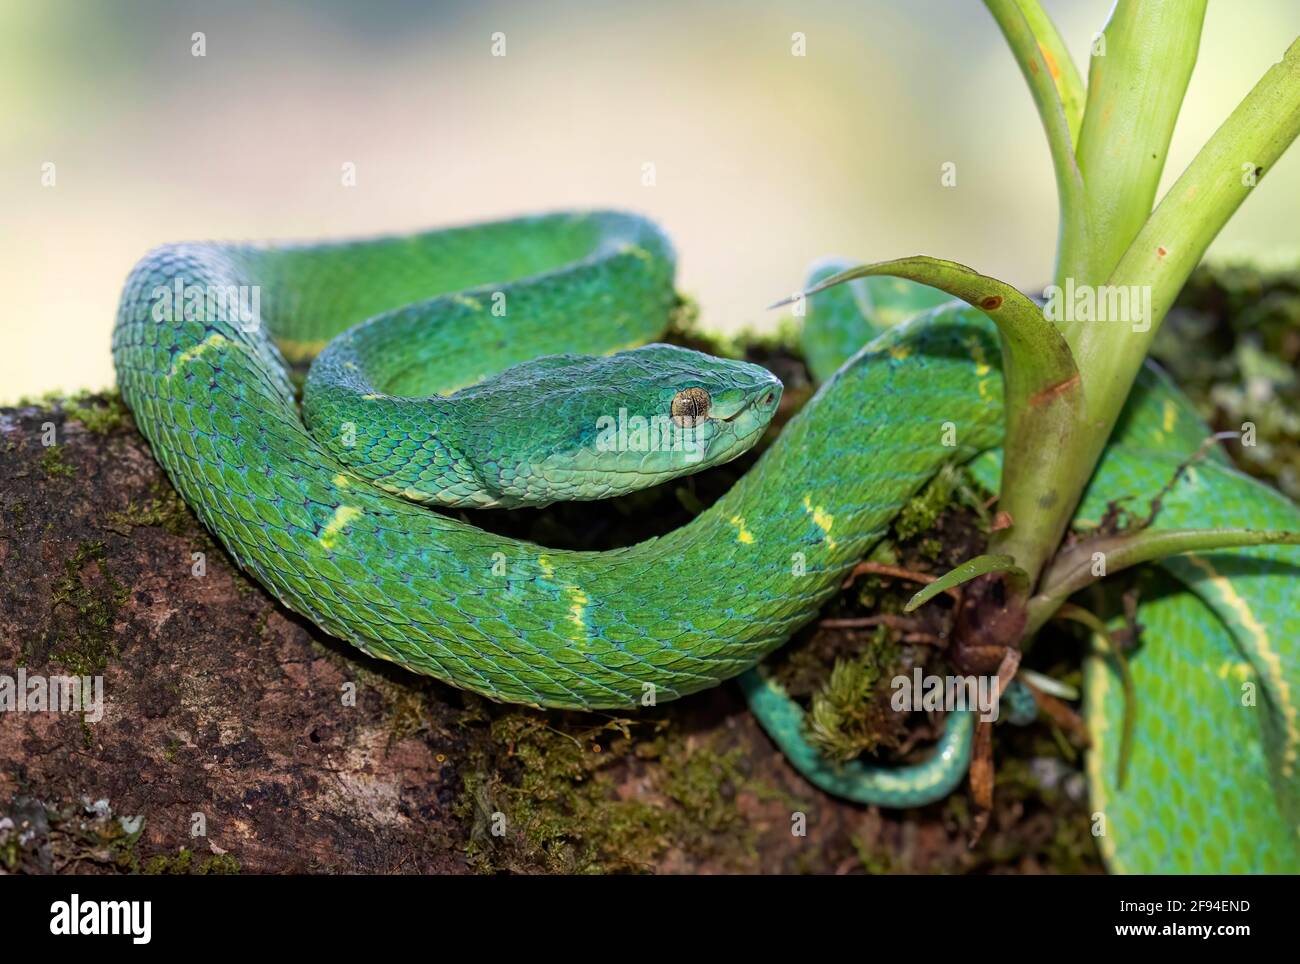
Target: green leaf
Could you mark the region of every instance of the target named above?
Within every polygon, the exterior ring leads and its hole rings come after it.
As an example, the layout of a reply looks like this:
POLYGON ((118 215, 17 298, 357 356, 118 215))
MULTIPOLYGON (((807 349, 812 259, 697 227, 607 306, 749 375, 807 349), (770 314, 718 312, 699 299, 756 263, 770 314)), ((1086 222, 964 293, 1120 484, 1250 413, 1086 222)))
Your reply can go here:
POLYGON ((904 608, 904 612, 911 612, 940 593, 991 572, 1006 572, 1014 580, 1025 582, 1028 577, 1026 572, 1017 566, 1014 558, 1006 555, 981 555, 968 560, 926 586, 912 597, 904 608))
MULTIPOLYGON (((1057 388, 1064 382, 1078 381, 1078 372, 1068 347, 1056 326, 1047 320, 1038 306, 1012 286, 959 263, 921 255, 857 266, 833 275, 803 292, 802 297, 809 297, 834 286, 864 277, 889 276, 904 278, 945 291, 985 313, 998 327, 1003 343, 1004 373, 1008 379, 1008 403, 1027 400, 1032 394, 1057 388), (1018 392, 1010 384, 1013 379, 1020 383, 1018 392)), ((802 296, 795 295, 772 304, 771 308, 786 306, 802 296)))
POLYGON ((1157 530, 1144 529, 1088 539, 1077 543, 1058 555, 1044 573, 1039 592, 1030 600, 1027 632, 1032 633, 1056 612, 1071 595, 1105 577, 1136 565, 1183 553, 1267 545, 1300 545, 1300 532, 1219 528, 1215 529, 1157 530), (1094 575, 1094 561, 1100 552, 1104 565, 1104 575, 1094 575))
MULTIPOLYGON (((924 256, 859 266, 833 275, 805 292, 806 296, 854 279, 877 275, 894 275, 944 290, 984 312, 998 327, 1002 348, 1006 420, 1005 453, 999 510, 1008 515, 1011 525, 995 533, 990 549, 1015 556, 1021 568, 1036 574, 1059 543, 1070 514, 1062 514, 1057 497, 1036 486, 1035 482, 1059 470, 1060 453, 1080 427, 1079 412, 1083 405, 1082 380, 1068 345, 1055 325, 1047 320, 1039 307, 1013 287, 958 263, 924 256)), ((1091 466, 1079 468, 1085 479, 1091 466)))
POLYGON ((1137 716, 1137 694, 1128 662, 1122 647, 1115 641, 1104 622, 1092 612, 1071 604, 1066 604, 1060 608, 1056 616, 1077 622, 1093 632, 1112 660, 1121 679, 1124 703, 1116 779, 1117 788, 1122 789, 1125 782, 1128 765, 1130 759, 1137 716))

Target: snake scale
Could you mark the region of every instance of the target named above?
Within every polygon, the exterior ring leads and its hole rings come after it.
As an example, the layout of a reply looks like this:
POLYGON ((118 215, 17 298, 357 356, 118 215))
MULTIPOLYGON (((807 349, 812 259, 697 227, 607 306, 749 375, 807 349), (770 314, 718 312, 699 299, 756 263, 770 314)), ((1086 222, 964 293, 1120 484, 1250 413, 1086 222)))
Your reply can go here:
MULTIPOLYGON (((495 699, 546 707, 626 709, 681 697, 739 675, 758 718, 806 776, 834 793, 897 807, 940 798, 961 781, 969 754, 971 718, 954 712, 934 757, 913 767, 829 766, 801 739, 799 708, 754 667, 816 614, 853 566, 884 536, 893 517, 943 464, 966 459, 996 489, 1002 393, 995 328, 980 312, 903 287, 844 286, 813 298, 806 352, 823 385, 729 492, 684 527, 634 546, 601 552, 554 550, 492 534, 437 509, 601 498, 735 458, 761 435, 780 398, 780 383, 759 367, 657 344, 675 300, 673 247, 655 225, 632 214, 575 211, 370 240, 305 245, 173 244, 149 252, 127 279, 113 336, 113 358, 123 396, 177 490, 236 561, 288 607, 368 653, 495 699), (252 316, 217 308, 247 290, 256 294, 252 316), (666 430, 658 448, 635 430, 636 415, 666 430), (316 358, 299 403, 290 367, 316 358), (914 317, 878 332, 876 322, 914 311, 914 317), (942 423, 957 426, 957 445, 942 444, 942 423)), ((1293 603, 1295 548, 1266 548, 1170 559, 1150 608, 1142 646, 1131 661, 1142 698, 1128 783, 1116 787, 1114 761, 1121 710, 1113 668, 1099 655, 1087 664, 1090 783, 1102 852, 1113 870, 1297 870, 1300 617, 1293 603)), ((1151 498, 1207 431, 1172 384, 1145 372, 1077 518, 1097 521, 1109 497, 1151 498)), ((1288 500, 1235 472, 1217 455, 1192 469, 1165 499, 1156 526, 1300 527, 1300 514, 1288 500)))

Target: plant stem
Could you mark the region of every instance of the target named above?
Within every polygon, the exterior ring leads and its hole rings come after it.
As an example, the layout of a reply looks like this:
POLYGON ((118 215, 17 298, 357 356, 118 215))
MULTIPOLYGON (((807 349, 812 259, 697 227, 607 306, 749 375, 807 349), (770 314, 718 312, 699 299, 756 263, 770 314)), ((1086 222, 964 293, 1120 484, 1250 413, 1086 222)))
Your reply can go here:
POLYGON ((1150 295, 1150 305, 1129 324, 1113 321, 1074 321, 1064 329, 1083 380, 1082 400, 1072 416, 1076 427, 1061 445, 1055 437, 1039 437, 1036 444, 1053 450, 1053 458, 1033 481, 1031 494, 1016 494, 1017 502, 1048 506, 1044 511, 997 534, 988 551, 1013 555, 1036 581, 1043 562, 1057 548, 1113 428, 1153 338, 1177 294, 1215 236, 1253 188, 1261 171, 1269 169, 1300 132, 1300 43, 1295 42, 1280 63, 1274 65, 1211 138, 1143 226, 1109 278, 1108 285, 1150 295))
POLYGON ((1084 112, 1087 93, 1078 70, 1055 25, 1037 0, 1017 0, 1017 5, 1037 42, 1060 99, 1066 119, 1071 142, 1077 145, 1084 112))
POLYGON ((1033 98, 1047 137, 1055 173, 1060 207, 1060 224, 1058 246, 1058 276, 1085 276, 1090 246, 1083 181, 1075 157, 1071 124, 1063 104, 1062 85, 1071 99, 1076 97, 1058 63, 1054 73, 1044 53, 1064 53, 1064 47, 1053 27, 1048 34, 1037 34, 1030 19, 1042 29, 1051 22, 1035 0, 985 0, 986 6, 998 24, 1019 65, 1033 98))
POLYGON ((1300 42, 1294 41, 1280 62, 1272 66, 1205 145, 1162 200, 1120 260, 1106 283, 1114 287, 1150 287, 1151 316, 1130 327, 1112 322, 1073 322, 1064 329, 1083 377, 1090 420, 1101 440, 1093 439, 1099 453, 1159 327, 1177 295, 1215 237, 1265 173, 1300 134, 1300 42))
MULTIPOLYGON (((1118 0, 1090 59, 1087 105, 1079 132, 1076 162, 1085 186, 1078 199, 1084 211, 1075 221, 1087 225, 1087 236, 1074 242, 1085 250, 1058 257, 1055 284, 1068 291, 1068 285, 1095 286, 1103 283, 1150 213, 1172 133, 1196 58, 1206 0, 1118 0)), ((1081 356, 1074 355, 1084 377, 1082 396, 1071 418, 1071 432, 1038 442, 1055 450, 1057 456, 1027 494, 1003 491, 1003 501, 1021 507, 1008 509, 1018 524, 996 539, 991 549, 1010 553, 1035 576, 1058 546, 1114 422, 1094 419, 1089 396, 1092 384, 1081 356)), ((1119 389, 1126 398, 1130 384, 1119 389)), ((1066 336, 1074 354, 1077 345, 1066 336)))
POLYGON ((1121 679, 1124 705, 1117 769, 1117 787, 1122 789, 1126 776, 1136 722, 1137 704, 1136 689, 1123 647, 1117 643, 1102 620, 1091 612, 1073 604, 1066 603, 1060 607, 1057 616, 1077 622, 1089 629, 1101 643, 1105 651, 1111 658, 1121 679))
MULTIPOLYGON (((1150 214, 1175 124, 1196 59, 1207 0, 1119 0, 1097 43, 1090 62, 1086 109, 1075 156, 1085 184, 1084 196, 1092 242, 1088 264, 1091 276, 1072 276, 1076 285, 1097 285, 1105 281, 1150 214)), ((1056 284, 1064 286, 1067 276, 1058 275, 1056 284)))

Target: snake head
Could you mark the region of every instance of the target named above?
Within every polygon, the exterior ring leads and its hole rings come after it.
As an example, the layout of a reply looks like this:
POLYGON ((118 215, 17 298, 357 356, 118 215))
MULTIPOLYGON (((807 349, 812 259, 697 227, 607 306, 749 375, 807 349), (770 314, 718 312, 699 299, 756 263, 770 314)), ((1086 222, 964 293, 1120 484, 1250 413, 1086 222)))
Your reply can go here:
POLYGON ((500 506, 542 505, 557 501, 589 500, 617 496, 732 460, 754 445, 779 407, 782 383, 763 367, 665 344, 654 344, 606 356, 553 355, 520 364, 456 395, 463 454, 472 461, 475 473, 500 506))

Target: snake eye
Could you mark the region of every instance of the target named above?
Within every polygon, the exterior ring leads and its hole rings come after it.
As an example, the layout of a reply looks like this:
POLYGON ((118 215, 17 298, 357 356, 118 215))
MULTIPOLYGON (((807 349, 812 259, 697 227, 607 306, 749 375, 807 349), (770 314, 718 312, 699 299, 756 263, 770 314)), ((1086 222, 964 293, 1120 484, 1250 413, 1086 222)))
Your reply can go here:
POLYGON ((671 406, 671 415, 674 422, 681 427, 688 428, 694 427, 707 419, 710 408, 711 400, 708 391, 698 387, 693 387, 678 392, 673 398, 671 406))

